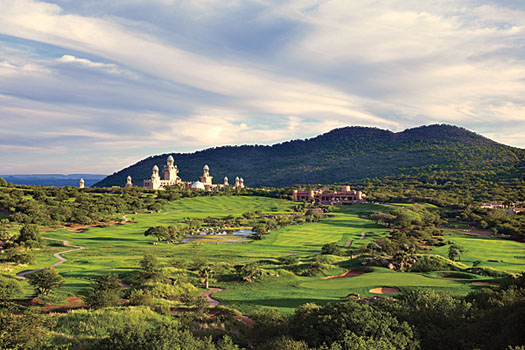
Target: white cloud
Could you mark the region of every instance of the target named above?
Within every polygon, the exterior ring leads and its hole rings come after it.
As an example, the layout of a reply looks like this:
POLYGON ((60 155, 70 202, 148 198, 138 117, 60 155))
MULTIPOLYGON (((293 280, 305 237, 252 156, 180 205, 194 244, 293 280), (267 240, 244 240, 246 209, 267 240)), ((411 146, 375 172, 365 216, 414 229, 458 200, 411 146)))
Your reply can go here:
POLYGON ((56 60, 58 61, 56 62, 69 64, 67 63, 79 64, 88 68, 101 69, 110 73, 115 74, 122 74, 124 71, 120 69, 114 64, 95 62, 88 59, 82 58, 78 58, 74 56, 70 55, 64 55, 56 60))
MULTIPOLYGON (((194 150, 216 145, 253 143, 266 144, 296 138, 313 136, 336 127, 351 125, 375 126, 399 131, 407 127, 436 122, 455 123, 504 142, 525 147, 525 52, 523 46, 525 27, 525 8, 510 8, 496 1, 480 5, 467 0, 422 2, 417 0, 354 1, 336 0, 293 0, 277 3, 271 0, 238 1, 206 0, 142 0, 116 1, 103 5, 94 0, 75 2, 56 0, 52 3, 33 0, 0 0, 0 78, 0 116, 6 137, 31 133, 31 140, 51 149, 61 142, 68 145, 68 155, 81 154, 96 161, 108 154, 123 154, 123 161, 160 152, 194 150)), ((107 162, 107 173, 127 164, 107 162)), ((12 145, 25 148, 31 153, 34 145, 12 145)), ((18 160, 7 155, 10 163, 18 160)))

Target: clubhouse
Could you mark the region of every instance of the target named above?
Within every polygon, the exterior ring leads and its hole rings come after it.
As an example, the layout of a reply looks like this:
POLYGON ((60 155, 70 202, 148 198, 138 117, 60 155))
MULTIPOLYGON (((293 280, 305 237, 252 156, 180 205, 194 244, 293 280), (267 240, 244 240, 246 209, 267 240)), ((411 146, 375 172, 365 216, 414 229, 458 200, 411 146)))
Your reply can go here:
POLYGON ((293 201, 300 202, 312 202, 317 201, 322 204, 331 205, 347 205, 366 202, 366 195, 360 191, 351 190, 350 186, 343 186, 341 191, 331 191, 328 189, 320 189, 303 191, 293 190, 293 201))

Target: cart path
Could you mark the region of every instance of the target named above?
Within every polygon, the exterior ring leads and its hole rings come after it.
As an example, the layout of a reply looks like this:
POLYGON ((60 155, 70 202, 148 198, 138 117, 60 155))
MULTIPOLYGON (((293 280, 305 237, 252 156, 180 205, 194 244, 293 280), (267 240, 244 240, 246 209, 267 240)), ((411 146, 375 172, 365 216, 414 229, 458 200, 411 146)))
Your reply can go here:
POLYGON ((217 300, 212 298, 210 295, 217 292, 223 291, 223 289, 219 288, 210 288, 210 289, 201 293, 200 295, 206 297, 208 302, 210 306, 217 306, 221 303, 217 300))
POLYGON ((353 240, 349 240, 346 244, 345 247, 347 248, 351 246, 353 242, 353 240))
POLYGON ((76 249, 70 249, 53 254, 53 256, 59 260, 59 261, 51 265, 47 266, 43 268, 27 271, 17 274, 16 273, 16 277, 23 280, 26 279, 26 275, 34 273, 51 267, 55 267, 62 264, 68 260, 60 255, 62 254, 80 250, 86 249, 85 247, 81 246, 77 246, 69 244, 68 241, 64 240, 48 238, 42 237, 42 239, 57 241, 58 241, 62 242, 65 247, 71 247, 76 249))

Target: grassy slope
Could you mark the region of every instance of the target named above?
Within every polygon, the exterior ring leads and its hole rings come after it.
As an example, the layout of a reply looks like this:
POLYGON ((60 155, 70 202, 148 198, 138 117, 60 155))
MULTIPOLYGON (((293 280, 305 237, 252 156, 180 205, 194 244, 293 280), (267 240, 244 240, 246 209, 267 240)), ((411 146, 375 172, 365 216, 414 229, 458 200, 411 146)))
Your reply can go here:
MULTIPOLYGON (((471 235, 448 232, 453 235, 445 238, 463 247, 466 251, 461 257, 461 262, 470 266, 476 260, 481 261, 480 267, 488 267, 499 270, 513 272, 521 272, 525 271, 525 244, 514 241, 480 237, 471 235), (500 260, 503 262, 488 262, 489 258, 491 260, 500 260)), ((434 249, 433 253, 448 257, 448 246, 443 246, 434 249)))
MULTIPOLYGON (((166 244, 152 245, 156 238, 143 236, 143 232, 150 226, 175 224, 183 217, 203 218, 209 216, 239 215, 247 211, 284 212, 290 211, 295 204, 291 202, 259 197, 201 197, 172 202, 161 213, 128 215, 137 223, 104 228, 91 228, 79 233, 63 230, 44 233, 45 237, 67 240, 72 244, 86 246, 86 250, 63 254, 69 261, 57 268, 67 281, 62 289, 65 294, 84 295, 89 291, 90 279, 112 271, 122 276, 138 269, 138 263, 145 253, 152 253, 166 261, 173 258, 191 260, 199 256, 212 263, 221 261, 240 262, 270 259, 290 254, 306 255, 319 252, 322 244, 334 242, 342 246, 349 240, 354 240, 352 247, 369 243, 373 238, 387 234, 386 229, 361 216, 370 212, 388 208, 369 204, 337 208, 329 217, 320 222, 287 227, 274 231, 263 240, 245 244, 193 244, 171 245, 166 244), (362 232, 366 232, 366 239, 360 240, 362 232)), ((251 284, 235 283, 221 283, 227 290, 216 295, 223 303, 246 310, 255 306, 272 306, 288 311, 305 302, 323 303, 342 298, 352 292, 368 295, 369 289, 382 286, 399 287, 403 293, 419 287, 443 288, 457 294, 463 294, 480 287, 472 285, 470 281, 438 278, 429 274, 415 273, 396 273, 384 268, 375 268, 374 272, 351 278, 324 280, 319 277, 297 277, 280 271, 281 277, 269 277, 263 281, 251 284)), ((475 237, 454 236, 450 238, 468 249, 463 261, 486 260, 488 256, 504 260, 508 265, 500 264, 500 268, 516 272, 525 270, 522 259, 509 257, 524 255, 519 243, 497 240, 482 240, 475 237), (493 253, 492 249, 495 245, 499 249, 493 253)), ((20 269, 16 272, 45 266, 57 260, 51 254, 66 249, 48 241, 48 246, 37 253, 37 265, 20 269)), ((345 270, 336 268, 328 273, 336 275, 345 270)), ((445 248, 437 248, 436 253, 445 254, 445 248)), ((26 285, 28 294, 31 289, 26 285)))

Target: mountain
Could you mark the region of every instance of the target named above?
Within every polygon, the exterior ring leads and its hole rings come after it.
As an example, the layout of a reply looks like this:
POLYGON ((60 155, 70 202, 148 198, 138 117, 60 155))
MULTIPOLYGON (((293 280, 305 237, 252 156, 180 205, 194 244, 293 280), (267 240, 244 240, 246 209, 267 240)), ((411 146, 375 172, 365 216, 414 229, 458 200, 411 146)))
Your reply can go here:
POLYGON ((92 174, 71 174, 67 175, 61 174, 18 174, 14 175, 0 175, 0 178, 4 178, 8 182, 15 184, 24 185, 51 186, 61 187, 68 186, 78 186, 81 178, 85 179, 85 186, 88 187, 98 182, 106 177, 108 175, 92 174))
MULTIPOLYGON (((180 171, 179 176, 186 181, 195 181, 202 173, 203 164, 208 164, 215 179, 214 183, 222 183, 224 176, 228 176, 231 183, 236 176, 243 177, 247 186, 267 186, 282 187, 297 184, 315 183, 326 184, 402 174, 415 174, 439 171, 474 171, 489 172, 504 169, 520 174, 524 171, 525 150, 500 144, 466 129, 449 125, 430 125, 405 130, 397 133, 382 129, 365 127, 348 127, 340 128, 310 139, 289 141, 270 146, 252 145, 216 147, 193 153, 172 153, 180 171)), ((95 186, 125 185, 126 176, 131 175, 136 186, 142 186, 142 180, 150 177, 152 166, 157 165, 162 169, 169 154, 164 154, 147 158, 100 181, 95 186)))

